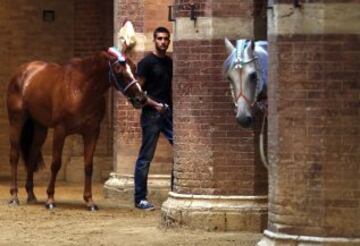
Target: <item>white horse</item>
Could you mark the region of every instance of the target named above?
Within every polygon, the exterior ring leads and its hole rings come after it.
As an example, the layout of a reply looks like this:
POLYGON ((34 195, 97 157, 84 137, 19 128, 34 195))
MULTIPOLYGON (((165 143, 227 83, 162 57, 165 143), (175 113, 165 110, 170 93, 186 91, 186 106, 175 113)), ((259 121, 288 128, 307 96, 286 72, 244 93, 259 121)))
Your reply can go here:
POLYGON ((224 64, 224 75, 229 81, 232 95, 235 106, 236 120, 241 126, 247 128, 251 126, 253 122, 253 111, 254 107, 258 102, 259 95, 266 97, 268 63, 267 41, 254 41, 243 39, 237 40, 236 47, 227 39, 225 39, 225 45, 229 55, 224 64))

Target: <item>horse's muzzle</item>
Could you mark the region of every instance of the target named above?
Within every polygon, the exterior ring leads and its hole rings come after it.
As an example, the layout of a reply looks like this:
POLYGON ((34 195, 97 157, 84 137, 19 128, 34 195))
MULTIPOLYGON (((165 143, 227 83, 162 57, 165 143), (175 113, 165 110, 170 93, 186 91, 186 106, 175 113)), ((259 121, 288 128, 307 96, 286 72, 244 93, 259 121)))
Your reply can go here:
POLYGON ((252 126, 253 122, 253 118, 250 116, 245 116, 241 117, 236 117, 236 119, 239 125, 245 128, 248 128, 252 126))
POLYGON ((138 98, 140 97, 128 97, 129 102, 132 104, 135 109, 139 109, 143 107, 146 103, 147 101, 147 97, 145 96, 141 96, 143 97, 138 98))

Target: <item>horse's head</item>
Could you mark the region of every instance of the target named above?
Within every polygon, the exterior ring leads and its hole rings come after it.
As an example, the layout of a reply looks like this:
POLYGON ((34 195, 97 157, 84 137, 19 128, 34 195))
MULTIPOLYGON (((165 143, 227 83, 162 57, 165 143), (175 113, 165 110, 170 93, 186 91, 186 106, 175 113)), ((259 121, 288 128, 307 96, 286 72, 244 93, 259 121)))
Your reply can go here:
POLYGON ((124 54, 113 48, 110 48, 106 51, 104 51, 104 55, 106 56, 109 61, 109 77, 110 82, 116 89, 120 91, 125 95, 135 108, 140 108, 146 103, 147 99, 146 95, 142 89, 134 75, 135 73, 136 67, 130 58, 126 58, 124 54))
POLYGON ((257 97, 260 92, 260 77, 256 60, 258 59, 254 54, 255 44, 253 41, 245 40, 238 40, 235 48, 228 39, 225 39, 225 45, 229 56, 224 63, 224 75, 229 81, 232 95, 235 107, 236 119, 240 125, 246 128, 251 126, 253 121, 253 115, 252 113, 254 104, 256 103, 257 97))

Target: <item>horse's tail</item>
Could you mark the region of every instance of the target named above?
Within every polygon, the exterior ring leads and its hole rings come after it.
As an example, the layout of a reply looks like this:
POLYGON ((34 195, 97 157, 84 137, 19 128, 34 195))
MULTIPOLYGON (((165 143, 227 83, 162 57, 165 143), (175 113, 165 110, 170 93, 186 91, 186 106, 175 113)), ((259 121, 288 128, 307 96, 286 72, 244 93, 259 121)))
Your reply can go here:
POLYGON ((30 116, 25 122, 22 129, 21 133, 20 142, 20 146, 23 160, 25 165, 27 169, 31 169, 34 171, 38 171, 40 167, 44 167, 44 163, 41 151, 39 151, 39 153, 37 157, 32 159, 32 161, 30 157, 31 153, 31 149, 34 139, 35 132, 34 129, 34 121, 30 116))

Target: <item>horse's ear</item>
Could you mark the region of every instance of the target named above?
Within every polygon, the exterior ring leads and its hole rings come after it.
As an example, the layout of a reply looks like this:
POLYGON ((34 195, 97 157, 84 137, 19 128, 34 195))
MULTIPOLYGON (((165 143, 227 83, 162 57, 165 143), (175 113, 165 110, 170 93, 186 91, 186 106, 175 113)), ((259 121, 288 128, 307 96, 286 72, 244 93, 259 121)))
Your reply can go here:
POLYGON ((111 59, 111 55, 108 53, 107 48, 103 48, 100 52, 100 55, 105 57, 110 60, 111 59))
POLYGON ((100 50, 102 51, 100 52, 102 56, 103 56, 107 59, 111 61, 112 60, 116 59, 116 57, 108 52, 108 49, 102 49, 104 50, 100 50))
POLYGON ((255 42, 253 40, 249 40, 249 41, 246 46, 245 51, 248 55, 249 57, 253 57, 254 52, 255 48, 255 42))
POLYGON ((250 41, 250 46, 253 51, 255 48, 255 41, 253 40, 250 41))
POLYGON ((120 51, 121 52, 125 54, 129 49, 126 44, 124 40, 119 40, 118 46, 120 51))
POLYGON ((228 54, 231 54, 235 48, 233 44, 226 38, 225 39, 225 46, 228 54))

